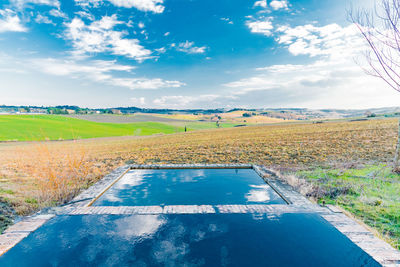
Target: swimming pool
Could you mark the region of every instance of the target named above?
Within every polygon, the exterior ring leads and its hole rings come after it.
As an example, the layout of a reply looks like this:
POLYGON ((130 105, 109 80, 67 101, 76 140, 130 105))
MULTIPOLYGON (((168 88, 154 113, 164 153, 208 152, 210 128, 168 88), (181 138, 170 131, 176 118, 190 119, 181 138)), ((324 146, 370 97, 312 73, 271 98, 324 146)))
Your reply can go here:
POLYGON ((287 204, 253 169, 157 169, 155 170, 131 170, 120 179, 97 200, 93 205, 96 206, 134 206, 163 205, 213 205, 236 204, 287 204))
POLYGON ((297 205, 288 204, 280 195, 278 188, 269 186, 253 169, 236 168, 172 169, 127 169, 122 176, 116 176, 110 185, 104 186, 86 205, 66 208, 16 245, 0 257, 0 266, 214 266, 382 266, 317 213, 297 205))
POLYGON ((17 245, 0 259, 0 266, 179 266, 333 266, 381 266, 332 226, 316 214, 284 214, 280 215, 264 214, 196 214, 194 215, 133 215, 129 216, 109 215, 57 216, 17 245))

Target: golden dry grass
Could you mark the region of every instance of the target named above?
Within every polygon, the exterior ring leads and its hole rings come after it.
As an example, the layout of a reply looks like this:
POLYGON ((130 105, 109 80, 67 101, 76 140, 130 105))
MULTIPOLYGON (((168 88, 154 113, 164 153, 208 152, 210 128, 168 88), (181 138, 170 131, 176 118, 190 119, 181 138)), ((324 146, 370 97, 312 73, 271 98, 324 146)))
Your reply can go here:
POLYGON ((280 123, 290 121, 292 120, 284 120, 279 118, 275 118, 259 115, 255 115, 255 116, 244 118, 246 117, 237 117, 232 119, 232 121, 240 122, 244 121, 242 122, 246 121, 246 123, 257 124, 265 124, 280 123))
POLYGON ((357 122, 341 122, 318 124, 298 124, 259 126, 210 130, 140 138, 136 137, 105 138, 74 141, 19 143, 0 143, 0 196, 12 203, 18 213, 25 214, 41 207, 66 201, 113 169, 128 162, 133 163, 244 163, 253 163, 282 168, 307 168, 311 166, 322 165, 376 162, 387 162, 392 159, 395 149, 397 120, 391 119, 357 122))

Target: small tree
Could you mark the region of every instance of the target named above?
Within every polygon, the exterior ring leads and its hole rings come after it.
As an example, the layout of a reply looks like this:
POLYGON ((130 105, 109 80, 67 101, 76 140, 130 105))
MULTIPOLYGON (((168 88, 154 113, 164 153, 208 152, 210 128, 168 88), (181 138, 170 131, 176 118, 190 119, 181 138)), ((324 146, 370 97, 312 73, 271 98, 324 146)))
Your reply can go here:
MULTIPOLYGON (((368 45, 368 49, 363 53, 368 67, 362 66, 364 71, 368 74, 381 79, 387 83, 393 89, 400 92, 400 0, 380 0, 373 10, 360 9, 356 11, 352 10, 348 12, 349 18, 357 27, 368 45)), ((394 171, 400 171, 399 165, 400 131, 400 118, 399 120, 398 135, 395 155, 394 160, 394 171)))
POLYGON ((253 115, 250 113, 243 113, 242 116, 245 117, 250 117, 253 115))

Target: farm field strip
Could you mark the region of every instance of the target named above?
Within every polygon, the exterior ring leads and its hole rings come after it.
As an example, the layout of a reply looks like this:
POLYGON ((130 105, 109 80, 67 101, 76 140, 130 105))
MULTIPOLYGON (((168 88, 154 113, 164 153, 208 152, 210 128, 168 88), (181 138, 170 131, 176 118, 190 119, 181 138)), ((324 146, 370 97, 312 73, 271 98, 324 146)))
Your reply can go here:
POLYGON ((275 118, 261 115, 257 113, 248 117, 243 116, 244 113, 250 113, 247 111, 232 111, 234 112, 229 112, 213 114, 196 114, 198 115, 190 114, 152 114, 152 116, 165 119, 196 121, 206 121, 211 122, 219 121, 225 123, 248 124, 259 124, 280 123, 294 120, 285 120, 281 118, 275 118))
MULTIPOLYGON (((0 141, 32 141, 55 140, 69 140, 118 136, 142 136, 158 134, 169 134, 173 133, 184 132, 185 126, 188 131, 203 129, 218 128, 215 122, 206 122, 186 121, 167 119, 163 119, 152 116, 139 117, 139 121, 135 116, 103 115, 80 115, 75 117, 58 115, 0 115, 0 141)), ((221 128, 230 127, 236 125, 232 123, 224 123, 219 125, 221 128)))
POLYGON ((185 131, 182 125, 171 125, 159 122, 144 122, 122 123, 105 123, 95 122, 62 116, 54 115, 0 115, 0 141, 30 141, 53 140, 61 140, 78 139, 113 136, 139 136, 157 134, 168 134, 185 131))
POLYGON ((146 114, 123 115, 100 114, 94 114, 82 115, 63 115, 67 117, 86 120, 95 122, 106 123, 123 123, 146 122, 158 122, 162 123, 177 122, 193 122, 190 120, 184 120, 167 118, 146 114))

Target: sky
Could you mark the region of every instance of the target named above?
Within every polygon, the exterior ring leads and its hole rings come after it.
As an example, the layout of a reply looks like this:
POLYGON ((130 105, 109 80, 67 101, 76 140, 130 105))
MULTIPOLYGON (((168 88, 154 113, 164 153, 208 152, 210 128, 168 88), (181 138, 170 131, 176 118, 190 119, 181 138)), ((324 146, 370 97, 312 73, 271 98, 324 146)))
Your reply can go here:
POLYGON ((126 106, 134 106, 148 108, 314 108, 366 108, 399 106, 400 94, 378 79, 365 74, 358 62, 367 46, 356 29, 346 18, 346 9, 362 7, 372 8, 372 0, 139 0, 1 0, 0 5, 0 105, 75 105, 92 108, 126 106))

